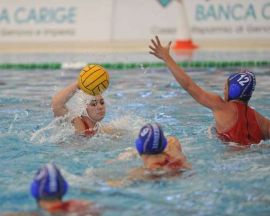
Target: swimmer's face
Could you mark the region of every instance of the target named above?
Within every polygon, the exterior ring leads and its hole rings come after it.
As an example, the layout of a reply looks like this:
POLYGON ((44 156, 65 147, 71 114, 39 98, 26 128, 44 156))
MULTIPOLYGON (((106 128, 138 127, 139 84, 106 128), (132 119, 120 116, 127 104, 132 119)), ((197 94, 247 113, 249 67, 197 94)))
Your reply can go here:
POLYGON ((88 112, 89 117, 95 121, 100 121, 104 118, 106 111, 105 102, 104 98, 100 95, 99 96, 95 96, 95 98, 88 103, 86 108, 87 114, 88 112))
POLYGON ((227 101, 228 101, 228 82, 227 80, 224 86, 224 100, 227 101))

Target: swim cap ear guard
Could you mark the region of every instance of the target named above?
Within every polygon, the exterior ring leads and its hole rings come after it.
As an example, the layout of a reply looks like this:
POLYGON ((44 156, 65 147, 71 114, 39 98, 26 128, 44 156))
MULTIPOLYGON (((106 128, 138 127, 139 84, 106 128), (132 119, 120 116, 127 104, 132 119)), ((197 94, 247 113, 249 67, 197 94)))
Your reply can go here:
POLYGON ((68 189, 68 185, 67 183, 61 174, 58 168, 53 164, 47 164, 47 165, 37 171, 31 184, 30 190, 33 197, 37 200, 42 199, 40 198, 49 199, 54 198, 61 199, 66 193, 68 189))
POLYGON ((235 73, 229 76, 228 81, 228 100, 237 100, 235 99, 241 100, 247 102, 251 97, 254 90, 255 90, 256 80, 254 73, 246 70, 245 71, 237 73, 235 73))
POLYGON ((139 133, 138 137, 135 142, 137 150, 140 155, 143 154, 158 154, 163 152, 167 145, 167 140, 164 135, 162 129, 158 124, 154 123, 155 124, 148 124, 142 127, 139 133))

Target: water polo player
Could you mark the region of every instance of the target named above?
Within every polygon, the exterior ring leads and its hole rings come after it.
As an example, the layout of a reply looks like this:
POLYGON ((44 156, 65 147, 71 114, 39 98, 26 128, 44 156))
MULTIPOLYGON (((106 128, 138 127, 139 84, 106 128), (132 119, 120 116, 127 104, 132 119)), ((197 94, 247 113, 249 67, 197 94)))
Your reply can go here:
POLYGON ((87 201, 81 200, 74 200, 62 201, 62 200, 68 189, 68 185, 66 181, 59 170, 54 164, 50 163, 43 167, 38 170, 34 177, 30 187, 31 194, 37 202, 39 207, 49 212, 49 213, 65 215, 67 214, 84 215, 100 215, 100 211, 94 204, 87 201))
POLYGON ((92 136, 96 134, 99 128, 99 122, 104 118, 106 111, 105 103, 104 99, 102 95, 92 96, 87 94, 83 92, 78 92, 79 88, 78 82, 76 81, 57 93, 52 99, 52 103, 51 104, 54 115, 56 117, 64 116, 73 112, 73 110, 69 110, 66 105, 66 104, 77 91, 76 100, 76 108, 78 112, 71 116, 72 118, 71 120, 77 134, 88 136, 92 136))
POLYGON ((179 84, 200 104, 212 110, 216 124, 216 129, 219 136, 222 140, 234 142, 244 145, 255 144, 260 143, 261 140, 266 140, 270 138, 270 120, 266 118, 252 108, 247 105, 255 88, 256 83, 254 74, 248 71, 244 71, 231 75, 225 84, 224 91, 224 99, 217 95, 206 91, 197 85, 185 71, 180 67, 179 67, 170 54, 171 41, 167 46, 162 46, 158 37, 156 35, 155 39, 152 39, 149 47, 151 50, 149 53, 164 61, 179 84))
POLYGON ((149 170, 164 169, 169 170, 190 169, 191 167, 182 151, 181 145, 179 141, 176 137, 172 136, 165 137, 162 129, 160 125, 156 123, 148 124, 142 127, 139 133, 138 137, 135 142, 137 151, 143 161, 145 169, 149 170))
POLYGON ((186 157, 182 151, 181 144, 177 138, 173 136, 169 136, 165 137, 162 129, 160 125, 156 123, 151 124, 147 124, 141 128, 138 136, 135 142, 136 151, 135 149, 122 153, 118 160, 128 159, 123 155, 127 155, 129 157, 135 155, 139 155, 143 162, 143 167, 136 168, 130 171, 128 177, 124 178, 120 180, 110 180, 106 182, 111 186, 118 187, 124 185, 130 181, 143 180, 152 180, 160 177, 174 175, 181 173, 178 171, 183 171, 192 168, 191 164, 187 161, 186 157))
POLYGON ((53 97, 52 102, 52 109, 56 118, 64 115, 71 114, 71 120, 75 128, 76 133, 91 137, 96 134, 99 128, 99 122, 104 118, 106 110, 104 98, 100 95, 108 88, 110 79, 108 73, 102 66, 98 65, 86 65, 80 72, 77 81, 71 84, 59 92, 53 97), (71 98, 75 93, 77 91, 77 100, 74 108, 71 113, 69 109, 67 108, 66 104, 71 98), (78 93, 77 89, 80 89, 80 92, 78 93))

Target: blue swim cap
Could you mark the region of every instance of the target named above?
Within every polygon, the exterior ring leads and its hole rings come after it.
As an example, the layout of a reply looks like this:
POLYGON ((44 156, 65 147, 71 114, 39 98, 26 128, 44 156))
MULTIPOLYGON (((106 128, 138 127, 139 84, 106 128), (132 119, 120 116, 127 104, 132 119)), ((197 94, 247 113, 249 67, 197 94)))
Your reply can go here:
POLYGON ((238 99, 244 101, 249 101, 255 88, 256 83, 255 74, 252 72, 245 70, 245 71, 237 73, 235 73, 229 76, 228 81, 228 100, 233 100, 238 99))
POLYGON ((148 124, 142 127, 139 134, 138 138, 136 140, 136 147, 139 154, 158 154, 163 152, 167 145, 167 140, 164 135, 162 129, 158 124, 154 123, 155 124, 148 124))
POLYGON ((58 168, 53 164, 48 164, 43 167, 43 168, 39 169, 35 175, 32 183, 31 184, 31 193, 34 198, 38 200, 42 198, 47 199, 45 198, 50 199, 55 198, 60 199, 64 196, 67 191, 68 187, 67 183, 61 174, 58 168))

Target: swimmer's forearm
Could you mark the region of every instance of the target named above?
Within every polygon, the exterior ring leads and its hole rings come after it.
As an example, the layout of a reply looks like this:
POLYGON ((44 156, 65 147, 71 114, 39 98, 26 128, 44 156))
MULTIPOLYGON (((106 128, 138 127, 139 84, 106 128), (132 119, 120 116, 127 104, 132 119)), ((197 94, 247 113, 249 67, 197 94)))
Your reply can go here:
POLYGON ((177 81, 184 89, 188 91, 190 85, 194 83, 192 80, 181 67, 179 67, 172 57, 169 55, 168 55, 163 58, 163 59, 167 66, 170 70, 177 81))
POLYGON ((184 89, 200 104, 209 108, 212 109, 220 108, 220 106, 223 106, 223 99, 217 95, 212 93, 210 93, 204 90, 194 82, 188 74, 179 66, 177 64, 170 54, 170 50, 171 42, 169 42, 167 46, 162 46, 162 45, 158 37, 156 35, 155 39, 151 39, 151 44, 149 45, 150 51, 149 53, 164 61, 172 73, 176 80, 182 87, 184 89))
POLYGON ((53 97, 52 102, 52 103, 61 104, 65 104, 74 94, 78 88, 78 84, 77 81, 76 81, 60 91, 53 97))
POLYGON ((213 94, 211 94, 205 91, 195 83, 187 73, 179 66, 177 64, 170 55, 166 55, 163 59, 177 81, 182 87, 184 89, 200 104, 209 108, 212 109, 220 102, 220 98, 217 96, 213 94))
POLYGON ((52 101, 51 106, 55 115, 62 115, 61 110, 62 109, 66 109, 65 106, 65 105, 74 94, 78 88, 78 84, 77 81, 76 81, 60 91, 52 98, 52 101), (60 112, 60 114, 57 113, 60 112))

